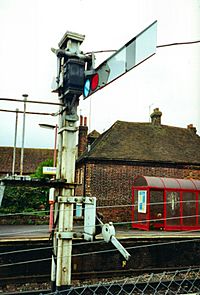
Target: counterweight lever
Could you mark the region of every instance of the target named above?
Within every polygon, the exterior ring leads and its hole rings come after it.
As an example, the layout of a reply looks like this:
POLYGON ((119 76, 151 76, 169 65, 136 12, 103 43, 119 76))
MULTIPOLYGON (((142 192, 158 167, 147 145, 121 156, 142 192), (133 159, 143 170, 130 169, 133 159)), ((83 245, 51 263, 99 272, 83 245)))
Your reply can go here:
POLYGON ((96 217, 102 229, 102 235, 104 239, 105 242, 111 242, 116 248, 123 256, 127 261, 129 260, 131 256, 123 246, 117 239, 115 236, 115 229, 112 222, 111 222, 104 224, 103 223, 98 217, 96 217))

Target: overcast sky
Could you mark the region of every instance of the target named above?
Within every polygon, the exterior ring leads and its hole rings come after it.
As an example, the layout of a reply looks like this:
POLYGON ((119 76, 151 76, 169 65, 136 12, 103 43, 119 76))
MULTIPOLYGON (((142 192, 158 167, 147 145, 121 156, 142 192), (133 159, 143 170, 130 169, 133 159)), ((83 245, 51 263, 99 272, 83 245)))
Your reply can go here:
MULTIPOLYGON (((86 35, 81 48, 84 52, 92 51, 118 49, 157 19, 157 45, 167 44, 177 42, 195 41, 200 40, 200 0, 100 0, 0 0, 0 98, 21 98, 23 93, 27 93, 30 100, 37 100, 58 102, 57 95, 51 92, 52 77, 56 75, 56 56, 50 51, 51 47, 58 48, 58 43, 67 30, 86 35)), ((162 48, 158 48, 155 55, 114 82, 84 101, 81 97, 78 113, 89 117, 90 129, 102 132, 109 128, 117 120, 140 122, 148 122, 150 113, 158 106, 163 113, 162 124, 186 128, 188 124, 193 124, 200 135, 200 43, 191 45, 181 45, 162 48)), ((53 131, 38 127, 39 123, 57 124, 57 117, 26 115, 25 147, 53 147, 54 135, 53 131)), ((15 114, 0 112, 0 145, 13 146, 15 123, 15 114)), ((28 104, 27 111, 55 112, 59 109, 53 106, 28 104)), ((23 110, 23 103, 10 103, 0 100, 0 109, 23 110)), ((96 58, 96 66, 110 55, 110 53, 97 53, 96 58)), ((19 124, 17 145, 21 146, 21 137, 22 115, 19 115, 19 124)))

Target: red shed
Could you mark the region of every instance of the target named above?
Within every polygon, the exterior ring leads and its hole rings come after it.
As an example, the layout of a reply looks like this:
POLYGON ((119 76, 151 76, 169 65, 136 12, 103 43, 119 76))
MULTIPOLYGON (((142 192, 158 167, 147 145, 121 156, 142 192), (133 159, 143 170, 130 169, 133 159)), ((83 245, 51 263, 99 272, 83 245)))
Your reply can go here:
POLYGON ((132 209, 132 227, 145 230, 155 229, 172 230, 196 230, 200 229, 200 180, 186 179, 180 179, 144 176, 139 176, 135 178, 132 189, 132 200, 133 204, 132 209))

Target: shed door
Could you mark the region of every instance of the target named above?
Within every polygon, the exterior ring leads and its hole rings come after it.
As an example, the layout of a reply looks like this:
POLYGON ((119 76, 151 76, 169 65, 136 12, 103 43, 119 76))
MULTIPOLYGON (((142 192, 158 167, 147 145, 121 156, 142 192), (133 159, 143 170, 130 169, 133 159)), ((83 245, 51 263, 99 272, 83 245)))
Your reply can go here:
POLYGON ((158 228, 163 228, 164 226, 164 190, 157 190, 151 189, 150 192, 150 227, 151 229, 158 228))

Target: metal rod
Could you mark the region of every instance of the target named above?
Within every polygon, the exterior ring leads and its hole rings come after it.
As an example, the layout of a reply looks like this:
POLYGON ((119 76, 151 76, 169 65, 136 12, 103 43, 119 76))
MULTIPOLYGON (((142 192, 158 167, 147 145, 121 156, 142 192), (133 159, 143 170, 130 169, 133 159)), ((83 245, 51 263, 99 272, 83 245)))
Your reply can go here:
POLYGON ((18 113, 19 109, 17 108, 16 108, 16 113, 15 128, 14 143, 13 153, 13 157, 12 170, 12 174, 13 176, 15 172, 15 168, 16 154, 16 148, 17 136, 18 120, 18 113))
MULTIPOLYGON (((60 113, 51 113, 37 112, 26 112, 26 114, 35 115, 45 115, 52 116, 56 116, 60 113)), ((4 109, 0 109, 0 112, 9 112, 14 113, 17 111, 15 110, 10 110, 4 109)), ((18 113, 24 113, 24 111, 20 111, 19 109, 18 113)))
MULTIPOLYGON (((40 101, 27 100, 27 104, 28 103, 45 104, 54 105, 56 106, 62 105, 64 104, 58 103, 53 102, 45 101, 47 102, 43 101, 40 100, 40 101)), ((5 98, 0 98, 0 100, 10 101, 23 102, 25 101, 23 99, 19 99, 5 98)))
POLYGON ((57 136, 58 130, 58 126, 56 123, 55 127, 55 131, 54 146, 54 154, 53 163, 53 167, 56 167, 56 163, 57 151, 57 136))
POLYGON ((26 94, 21 95, 24 97, 24 106, 23 121, 22 137, 21 155, 20 164, 20 175, 23 175, 23 169, 24 153, 24 145, 25 129, 25 123, 26 107, 26 103, 28 95, 26 94))
MULTIPOLYGON (((58 122, 57 142, 58 149, 57 156, 56 168, 57 166, 56 173, 56 179, 61 179, 61 172, 62 154, 62 141, 63 143, 62 137, 62 133, 59 132, 59 131, 63 126, 63 119, 64 121, 63 114, 63 107, 61 106, 59 107, 58 122)), ((54 232, 53 239, 53 253, 52 257, 51 276, 51 286, 52 292, 56 291, 56 283, 57 263, 58 265, 57 258, 58 241, 55 234, 54 232), (56 262, 55 264, 55 260, 56 258, 56 262)), ((55 229, 59 213, 59 211, 58 202, 55 202, 54 207, 54 214, 53 229, 55 232, 55 229)), ((55 192, 55 199, 57 199, 57 197, 56 196, 61 194, 61 189, 57 189, 55 192)))

